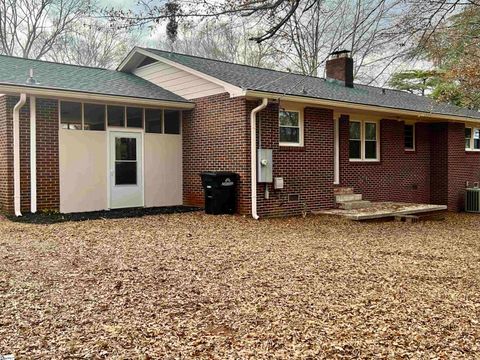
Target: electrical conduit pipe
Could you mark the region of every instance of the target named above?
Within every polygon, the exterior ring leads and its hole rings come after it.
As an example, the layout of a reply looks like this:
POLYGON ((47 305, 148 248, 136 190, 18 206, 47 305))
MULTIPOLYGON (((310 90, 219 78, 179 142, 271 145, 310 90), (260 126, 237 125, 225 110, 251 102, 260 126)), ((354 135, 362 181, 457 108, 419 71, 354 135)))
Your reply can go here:
POLYGON ((256 220, 260 219, 257 213, 257 171, 256 136, 256 117, 257 113, 265 108, 268 104, 268 99, 263 97, 262 103, 251 111, 251 209, 252 217, 256 220))

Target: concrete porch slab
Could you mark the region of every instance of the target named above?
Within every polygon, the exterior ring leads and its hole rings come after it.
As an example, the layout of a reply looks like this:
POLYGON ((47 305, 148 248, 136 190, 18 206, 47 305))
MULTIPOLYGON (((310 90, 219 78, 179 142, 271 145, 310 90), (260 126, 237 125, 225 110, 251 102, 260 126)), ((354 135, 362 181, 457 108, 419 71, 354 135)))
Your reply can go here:
POLYGON ((393 217, 400 215, 410 215, 426 213, 430 213, 447 210, 447 206, 443 205, 421 204, 389 202, 372 202, 371 207, 365 208, 346 210, 338 209, 334 209, 312 212, 316 215, 333 215, 342 216, 355 221, 379 219, 393 217))

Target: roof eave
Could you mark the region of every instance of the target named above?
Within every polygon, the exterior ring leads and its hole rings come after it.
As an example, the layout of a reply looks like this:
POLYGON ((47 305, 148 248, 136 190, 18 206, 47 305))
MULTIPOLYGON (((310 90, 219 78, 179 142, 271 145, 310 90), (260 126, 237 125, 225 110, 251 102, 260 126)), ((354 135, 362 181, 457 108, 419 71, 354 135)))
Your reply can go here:
POLYGON ((134 97, 110 94, 105 94, 72 90, 61 89, 33 86, 28 86, 8 84, 0 84, 0 93, 16 94, 21 93, 25 93, 41 97, 50 98, 79 99, 83 100, 102 101, 114 103, 123 103, 135 105, 162 107, 166 107, 178 109, 192 109, 196 106, 194 103, 186 101, 179 101, 155 99, 140 97, 134 97))
POLYGON ((441 114, 429 112, 425 112, 403 109, 393 108, 376 105, 359 104, 345 101, 323 99, 317 98, 294 95, 287 95, 279 93, 269 92, 254 90, 245 90, 245 96, 256 98, 267 98, 271 99, 297 102, 328 107, 329 108, 346 108, 359 111, 370 111, 379 113, 388 113, 397 116, 403 116, 412 118, 419 118, 448 121, 475 122, 480 122, 480 112, 478 118, 456 115, 441 114))
POLYGON ((245 90, 233 84, 226 82, 215 77, 209 75, 185 65, 179 63, 174 60, 161 56, 147 49, 136 47, 129 54, 122 62, 117 69, 120 71, 129 71, 129 63, 135 54, 141 54, 147 56, 184 71, 204 79, 210 82, 218 85, 223 87, 225 91, 229 93, 231 97, 244 96, 245 90))

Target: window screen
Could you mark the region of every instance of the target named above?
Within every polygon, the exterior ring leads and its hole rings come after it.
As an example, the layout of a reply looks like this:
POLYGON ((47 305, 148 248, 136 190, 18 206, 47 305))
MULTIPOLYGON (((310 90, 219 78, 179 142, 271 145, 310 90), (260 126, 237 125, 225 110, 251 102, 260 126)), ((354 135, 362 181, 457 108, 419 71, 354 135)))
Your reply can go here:
POLYGON ((143 110, 142 108, 132 107, 127 107, 127 127, 139 128, 143 128, 143 110))
POLYGON ((75 102, 61 101, 60 108, 61 106, 61 114, 60 119, 62 128, 65 129, 82 130, 82 104, 75 102))
POLYGON ((105 130, 105 105, 95 104, 84 104, 84 130, 105 130))
POLYGON ((406 150, 414 150, 415 146, 414 141, 414 125, 409 124, 405 124, 404 127, 404 145, 406 150))
POLYGON ((145 109, 145 122, 146 132, 153 133, 162 133, 162 119, 163 111, 159 109, 145 109))
POLYGON ((180 134, 180 111, 172 110, 165 110, 164 113, 164 130, 165 134, 180 134))
POLYGON ((107 112, 108 126, 123 127, 125 126, 125 108, 122 106, 118 106, 108 105, 107 108, 107 112))

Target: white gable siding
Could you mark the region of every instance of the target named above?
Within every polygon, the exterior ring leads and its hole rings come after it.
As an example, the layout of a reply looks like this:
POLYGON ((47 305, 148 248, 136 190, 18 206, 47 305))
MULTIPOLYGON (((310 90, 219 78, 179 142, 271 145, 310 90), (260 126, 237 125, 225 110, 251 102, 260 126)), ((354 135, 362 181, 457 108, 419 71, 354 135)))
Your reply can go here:
POLYGON ((202 78, 162 62, 157 62, 152 64, 133 70, 133 74, 143 78, 174 93, 187 99, 193 99, 227 92, 224 87, 202 78))

